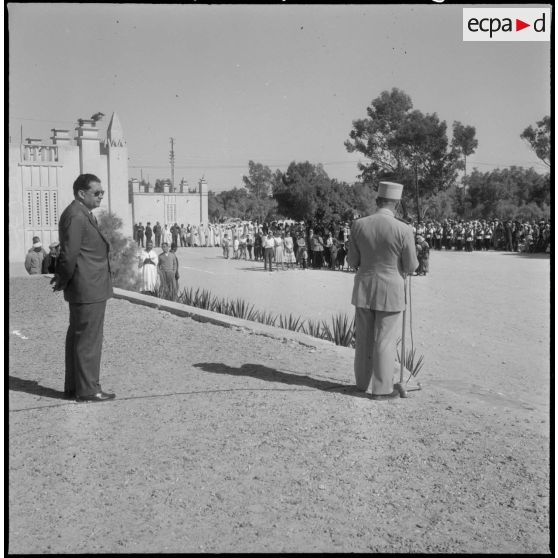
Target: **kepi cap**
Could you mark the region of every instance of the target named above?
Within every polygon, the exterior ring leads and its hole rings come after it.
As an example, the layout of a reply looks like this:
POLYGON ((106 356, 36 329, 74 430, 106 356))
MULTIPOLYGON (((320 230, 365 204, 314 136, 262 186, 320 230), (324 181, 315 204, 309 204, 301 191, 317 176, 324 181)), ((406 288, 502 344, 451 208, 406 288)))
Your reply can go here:
POLYGON ((386 199, 395 200, 400 200, 402 193, 403 189, 403 185, 398 183, 390 182, 383 182, 383 181, 379 183, 378 196, 386 199))

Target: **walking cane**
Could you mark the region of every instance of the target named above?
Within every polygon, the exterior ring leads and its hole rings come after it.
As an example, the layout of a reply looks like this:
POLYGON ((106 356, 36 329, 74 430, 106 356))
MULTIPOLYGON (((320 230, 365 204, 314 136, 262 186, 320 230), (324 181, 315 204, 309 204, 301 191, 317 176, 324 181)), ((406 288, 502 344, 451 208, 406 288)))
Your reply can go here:
POLYGON ((394 386, 399 392, 401 398, 408 398, 407 391, 404 386, 404 379, 405 347, 406 314, 407 304, 407 278, 405 275, 404 279, 405 307, 403 312, 402 321, 401 347, 400 364, 400 381, 394 386))

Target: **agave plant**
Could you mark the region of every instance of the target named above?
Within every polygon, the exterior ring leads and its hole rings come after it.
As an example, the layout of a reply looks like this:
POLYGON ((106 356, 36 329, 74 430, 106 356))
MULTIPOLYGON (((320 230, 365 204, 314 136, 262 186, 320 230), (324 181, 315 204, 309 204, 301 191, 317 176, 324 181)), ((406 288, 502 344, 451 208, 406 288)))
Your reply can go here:
POLYGON ((338 314, 332 317, 332 330, 331 334, 332 340, 335 344, 348 347, 354 347, 355 343, 354 336, 354 318, 352 318, 350 322, 347 314, 338 314))
POLYGON ((290 313, 288 317, 281 315, 279 317, 279 327, 281 328, 290 330, 295 332, 301 330, 304 322, 300 316, 296 318, 290 313))
MULTIPOLYGON (((416 348, 407 349, 404 359, 403 363, 405 367, 411 374, 415 379, 423 367, 424 363, 424 355, 421 354, 417 359, 416 348)), ((399 346, 401 343, 401 338, 399 338, 397 344, 397 358, 399 363, 401 363, 401 355, 399 350, 399 346)))
MULTIPOLYGON (((289 316, 281 315, 277 316, 264 311, 257 311, 254 306, 241 299, 230 300, 214 296, 207 290, 198 288, 195 292, 191 287, 182 289, 180 294, 175 296, 175 300, 184 304, 248 320, 260 322, 266 325, 274 326, 278 323, 279 327, 293 331, 299 331, 306 334, 333 342, 338 345, 349 346, 354 346, 354 318, 350 321, 346 315, 339 314, 333 317, 331 328, 325 320, 319 321, 304 320, 291 314, 289 316)), ((168 294, 165 288, 159 287, 154 294, 161 298, 167 298, 168 294)), ((422 356, 412 370, 418 372, 422 366, 422 356)))
POLYGON ((307 325, 302 328, 302 332, 315 337, 320 338, 321 336, 321 327, 320 322, 316 322, 309 320, 308 319, 307 324, 307 325))

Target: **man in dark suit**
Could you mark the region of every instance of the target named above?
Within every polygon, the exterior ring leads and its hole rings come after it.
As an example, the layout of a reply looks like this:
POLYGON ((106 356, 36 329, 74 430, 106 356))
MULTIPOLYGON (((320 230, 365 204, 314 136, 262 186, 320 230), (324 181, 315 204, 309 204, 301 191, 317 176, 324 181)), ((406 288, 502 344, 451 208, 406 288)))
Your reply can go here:
POLYGON ((374 214, 354 221, 348 242, 347 263, 357 269, 352 296, 352 303, 355 307, 355 350, 354 369, 357 388, 366 392, 371 384, 373 400, 390 399, 399 396, 399 392, 393 388, 397 340, 401 313, 405 308, 405 275, 414 272, 418 265, 412 228, 394 217, 394 213, 404 187, 398 183, 380 182, 377 199, 378 211, 374 214))
POLYGON ((100 206, 104 192, 101 188, 100 179, 91 174, 82 174, 73 183, 74 201, 65 209, 60 218, 59 229, 60 253, 56 263, 55 276, 52 280, 54 291, 64 290, 64 299, 69 303, 70 317, 66 338, 65 359, 65 395, 80 401, 89 401, 98 402, 113 399, 116 395, 103 392, 99 382, 104 320, 106 302, 112 295, 109 256, 109 243, 98 228, 96 219, 91 211, 100 206))

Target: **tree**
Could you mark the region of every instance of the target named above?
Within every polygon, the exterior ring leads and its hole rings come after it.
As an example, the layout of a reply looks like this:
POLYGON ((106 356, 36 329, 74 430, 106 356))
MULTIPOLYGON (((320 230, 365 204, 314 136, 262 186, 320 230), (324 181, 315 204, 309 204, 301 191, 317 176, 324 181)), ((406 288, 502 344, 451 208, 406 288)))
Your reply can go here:
POLYGON ((120 231, 123 223, 121 218, 115 214, 104 210, 99 213, 98 220, 98 226, 110 245, 109 256, 113 286, 129 290, 139 290, 141 279, 138 273, 137 246, 135 242, 130 238, 126 238, 120 231))
POLYGON ((292 162, 285 173, 281 175, 280 180, 274 186, 273 195, 278 204, 278 211, 280 215, 297 220, 306 219, 315 219, 317 213, 324 213, 324 203, 330 184, 330 180, 322 165, 313 165, 307 161, 302 163, 292 162))
POLYGON ((248 172, 248 176, 244 175, 243 180, 246 189, 255 196, 258 200, 270 196, 274 182, 274 176, 269 167, 250 160, 248 164, 249 168, 248 172))
POLYGON ((475 137, 476 131, 473 126, 465 126, 458 121, 454 121, 453 126, 453 132, 452 145, 459 155, 463 157, 464 179, 465 183, 467 174, 466 165, 466 161, 467 157, 474 153, 474 152, 478 146, 478 142, 475 137))
POLYGON ((369 164, 359 163, 360 177, 365 181, 377 185, 380 180, 395 180, 408 186, 404 191, 404 198, 408 201, 415 191, 415 203, 418 217, 421 218, 420 212, 419 193, 427 199, 455 183, 460 155, 455 146, 449 144, 446 123, 438 118, 437 114, 424 114, 418 110, 413 110, 412 100, 405 92, 393 87, 391 92, 385 91, 367 107, 367 118, 353 121, 353 127, 345 144, 346 149, 350 152, 360 152, 369 160, 369 164))
MULTIPOLYGON (((468 187, 465 193, 462 188, 458 193, 462 195, 462 203, 464 208, 468 209, 469 214, 464 214, 456 207, 458 213, 467 218, 490 218, 497 217, 502 219, 513 218, 531 219, 533 215, 549 215, 550 197, 550 176, 537 173, 533 168, 527 169, 513 166, 505 169, 495 169, 489 172, 481 173, 475 168, 468 179, 468 187)), ((461 201, 456 197, 456 202, 461 201)))
POLYGON ((550 116, 545 116, 542 120, 537 122, 537 129, 530 125, 523 131, 520 137, 528 142, 531 148, 540 160, 548 166, 550 166, 551 142, 550 144, 551 123, 550 116))
POLYGON ((213 191, 209 190, 208 193, 208 216, 210 221, 219 221, 224 215, 224 209, 220 199, 218 197, 213 191))
POLYGON ((379 174, 386 173, 398 174, 404 165, 403 158, 396 139, 397 132, 405 120, 413 105, 410 97, 404 92, 396 88, 392 88, 391 92, 383 91, 378 98, 372 101, 370 106, 366 109, 368 118, 353 120, 353 128, 349 134, 350 139, 344 142, 348 153, 358 151, 370 160, 370 164, 358 163, 362 178, 368 181, 376 181, 379 174))

